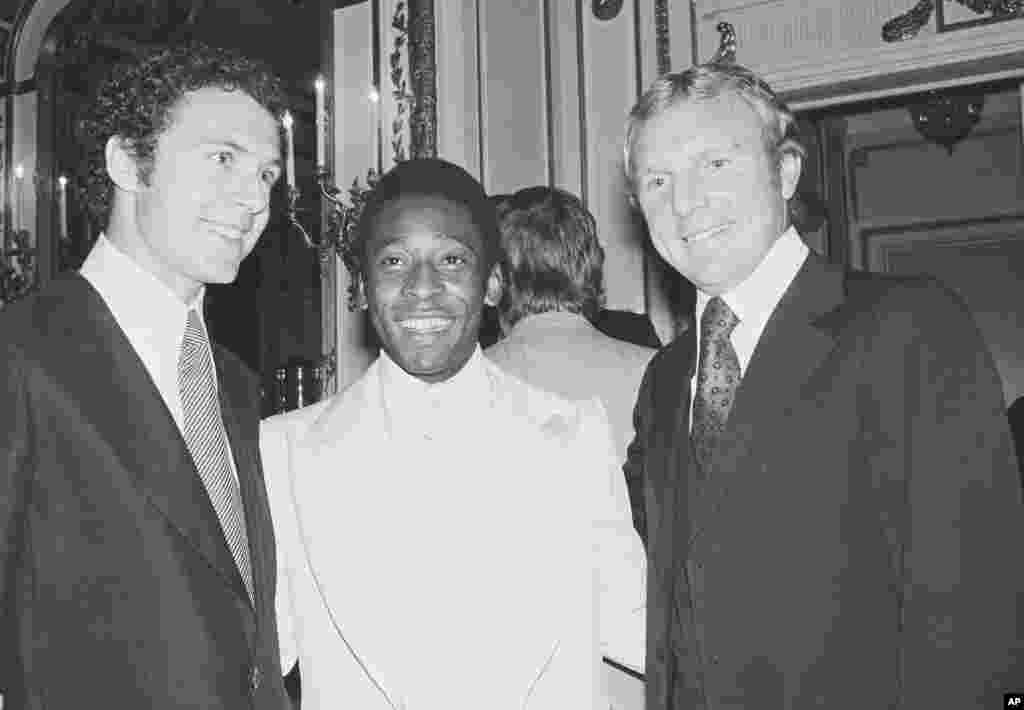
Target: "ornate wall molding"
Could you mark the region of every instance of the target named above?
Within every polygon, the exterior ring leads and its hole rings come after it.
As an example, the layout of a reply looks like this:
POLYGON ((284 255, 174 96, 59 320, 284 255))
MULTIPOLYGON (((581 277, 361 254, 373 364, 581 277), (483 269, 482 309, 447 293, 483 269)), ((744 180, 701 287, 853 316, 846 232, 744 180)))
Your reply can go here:
POLYGON ((409 54, 411 90, 415 97, 413 110, 410 120, 411 157, 437 157, 437 97, 434 0, 409 0, 409 54))
POLYGON ((736 0, 705 0, 696 7, 698 56, 710 56, 718 42, 717 23, 725 19, 737 29, 739 61, 757 71, 797 110, 1024 75, 1024 22, 1004 22, 966 28, 956 32, 937 33, 931 26, 923 29, 915 38, 895 44, 883 41, 881 26, 898 8, 905 8, 906 0, 859 0, 855 4, 838 0, 766 0, 741 3, 736 0))
POLYGON ((658 75, 662 75, 671 71, 670 36, 669 29, 669 13, 668 0, 655 0, 655 43, 658 75))

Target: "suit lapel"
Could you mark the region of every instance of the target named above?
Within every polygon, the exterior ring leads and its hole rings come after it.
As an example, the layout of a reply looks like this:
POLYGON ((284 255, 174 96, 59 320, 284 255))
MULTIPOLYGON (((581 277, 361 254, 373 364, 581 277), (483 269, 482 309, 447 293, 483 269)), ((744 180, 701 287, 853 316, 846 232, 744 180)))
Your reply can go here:
POLYGON ((247 596, 215 512, 178 428, 145 367, 101 298, 85 279, 76 274, 59 283, 61 306, 55 313, 66 314, 67 322, 62 325, 71 333, 68 339, 79 344, 73 368, 61 367, 55 370, 65 378, 60 383, 71 402, 79 408, 84 422, 94 428, 99 440, 109 446, 139 489, 194 549, 207 560, 225 582, 243 597, 247 596))
MULTIPOLYGON (((289 465, 290 497, 294 506, 298 537, 316 588, 345 642, 378 682, 390 693, 397 687, 386 664, 381 665, 381 653, 375 653, 375 639, 363 630, 359 617, 353 617, 355 605, 350 601, 353 580, 352 561, 338 545, 349 543, 359 548, 354 554, 368 554, 366 547, 351 537, 339 540, 339 517, 370 540, 394 524, 386 512, 388 501, 380 498, 376 486, 384 473, 366 464, 379 458, 381 451, 393 445, 389 437, 390 423, 385 412, 380 381, 380 358, 342 395, 334 397, 304 434, 291 444, 289 465)), ((374 564, 387 565, 392 561, 377 559, 374 564)), ((371 566, 363 560, 362 569, 371 566)), ((360 582, 375 584, 372 579, 360 582)))
MULTIPOLYGON (((691 379, 695 366, 697 341, 694 329, 690 328, 675 339, 658 358, 664 366, 653 369, 651 417, 653 416, 650 452, 652 459, 645 468, 645 474, 651 478, 645 486, 645 495, 652 497, 645 504, 646 509, 656 514, 656 518, 649 514, 647 536, 651 572, 654 576, 648 584, 671 587, 678 578, 687 553, 686 547, 691 526, 688 514, 693 462, 689 440, 689 411, 691 379)), ((669 594, 669 598, 681 599, 675 595, 669 594)))
MULTIPOLYGON (((263 532, 271 530, 265 487, 256 452, 258 447, 258 427, 259 413, 251 410, 251 401, 246 391, 248 386, 244 375, 230 363, 219 347, 213 346, 214 356, 217 369, 221 410, 237 472, 246 524, 256 609, 264 608, 265 600, 263 596, 268 588, 267 564, 273 561, 273 539, 264 540, 263 532), (239 417, 244 414, 244 421, 239 417)), ((236 574, 239 593, 248 600, 240 574, 236 574)))
POLYGON ((808 257, 770 317, 743 376, 724 436, 712 464, 706 502, 695 508, 691 541, 701 534, 716 511, 720 511, 727 488, 737 482, 735 477, 752 469, 742 464, 757 436, 771 436, 771 422, 781 420, 794 401, 799 401, 801 388, 835 346, 833 331, 818 324, 819 319, 843 303, 843 271, 837 267, 827 265, 812 253, 808 257))

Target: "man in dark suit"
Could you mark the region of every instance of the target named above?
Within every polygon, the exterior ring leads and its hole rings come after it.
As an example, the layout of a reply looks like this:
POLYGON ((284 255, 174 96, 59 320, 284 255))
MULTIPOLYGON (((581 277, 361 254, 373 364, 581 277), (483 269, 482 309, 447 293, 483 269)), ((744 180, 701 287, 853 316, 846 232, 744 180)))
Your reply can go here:
POLYGON ((235 357, 209 343, 202 315, 204 284, 231 282, 267 224, 271 188, 280 175, 280 117, 284 102, 280 85, 265 67, 225 51, 192 46, 161 50, 115 72, 97 91, 94 107, 80 124, 89 144, 89 162, 83 173, 89 207, 104 230, 79 273, 68 274, 34 297, 6 308, 0 320, 0 687, 9 708, 225 708, 278 710, 285 706, 274 614, 276 565, 272 530, 258 450, 258 381, 235 357))
POLYGON ((962 301, 933 280, 846 273, 810 254, 786 215, 802 167, 802 149, 790 136, 793 117, 760 78, 739 66, 705 65, 659 78, 632 109, 626 143, 626 171, 658 252, 698 288, 697 328, 656 354, 644 377, 635 412, 636 434, 625 465, 637 527, 646 540, 648 557, 647 708, 989 708, 1024 677, 1020 661, 1021 566, 997 551, 1023 541, 1021 498, 997 372, 962 301))

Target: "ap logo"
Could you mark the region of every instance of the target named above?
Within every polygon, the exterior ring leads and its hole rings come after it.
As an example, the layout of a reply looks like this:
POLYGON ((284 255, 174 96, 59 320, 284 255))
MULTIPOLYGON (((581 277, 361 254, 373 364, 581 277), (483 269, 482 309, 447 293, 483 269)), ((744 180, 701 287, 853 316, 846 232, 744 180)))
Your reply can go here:
POLYGON ((1022 710, 1024 710, 1024 694, 1010 693, 1004 694, 1004 708, 1012 708, 1022 710))

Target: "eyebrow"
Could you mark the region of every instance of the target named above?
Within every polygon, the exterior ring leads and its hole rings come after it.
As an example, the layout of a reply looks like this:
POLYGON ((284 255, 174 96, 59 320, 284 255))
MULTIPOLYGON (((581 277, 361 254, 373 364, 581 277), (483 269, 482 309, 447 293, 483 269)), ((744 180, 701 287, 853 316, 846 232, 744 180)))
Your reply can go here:
MULTIPOLYGON (((440 232, 429 232, 429 236, 439 237, 453 241, 471 252, 474 256, 478 256, 480 252, 469 240, 474 236, 472 233, 460 234, 452 234, 440 232)), ((414 233, 399 233, 378 234, 369 241, 374 241, 383 242, 373 249, 375 252, 390 247, 404 238, 409 236, 413 236, 414 233)))
POLYGON ((417 231, 413 232, 396 232, 383 234, 379 233, 375 236, 379 239, 394 241, 407 237, 419 235, 424 235, 444 238, 456 241, 472 249, 474 247, 465 240, 477 236, 473 233, 420 232, 417 231))
MULTIPOLYGON (((214 139, 204 139, 200 142, 200 146, 208 148, 220 147, 227 148, 236 152, 243 153, 253 153, 250 149, 234 140, 214 139)), ((280 169, 284 163, 280 156, 272 158, 266 162, 270 165, 280 169)))

